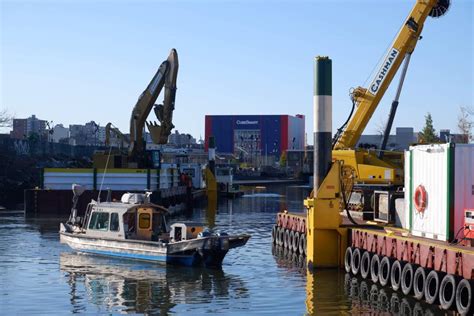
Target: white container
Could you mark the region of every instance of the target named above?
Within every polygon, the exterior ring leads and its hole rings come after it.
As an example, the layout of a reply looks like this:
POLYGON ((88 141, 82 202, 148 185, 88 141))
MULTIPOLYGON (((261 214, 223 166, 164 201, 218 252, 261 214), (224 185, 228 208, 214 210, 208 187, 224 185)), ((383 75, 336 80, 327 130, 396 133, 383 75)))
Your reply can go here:
POLYGON ((434 144, 413 146, 405 154, 405 214, 408 220, 408 227, 413 235, 445 241, 463 237, 461 232, 456 236, 463 226, 463 213, 465 208, 474 207, 474 144, 434 144), (426 192, 426 206, 423 211, 416 210, 414 197, 416 190, 421 185, 426 192))

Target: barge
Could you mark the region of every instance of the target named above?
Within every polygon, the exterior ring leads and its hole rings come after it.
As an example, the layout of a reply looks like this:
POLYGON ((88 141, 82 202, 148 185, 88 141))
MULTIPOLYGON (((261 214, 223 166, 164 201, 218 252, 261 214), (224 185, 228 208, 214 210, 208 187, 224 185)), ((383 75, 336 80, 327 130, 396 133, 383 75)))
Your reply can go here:
MULTIPOLYGON (((339 214, 341 220, 340 229, 347 229, 348 235, 345 253, 340 259, 340 264, 347 272, 402 293, 431 304, 435 304, 446 310, 454 309, 462 315, 472 315, 474 306, 474 144, 433 144, 413 146, 405 153, 405 179, 403 195, 394 201, 383 195, 374 200, 374 217, 379 221, 367 221, 360 218, 354 223, 349 220, 343 208, 339 214)), ((276 221, 272 231, 272 242, 301 255, 307 255, 306 242, 308 231, 308 218, 306 213, 295 214, 284 211, 277 214, 276 221)))

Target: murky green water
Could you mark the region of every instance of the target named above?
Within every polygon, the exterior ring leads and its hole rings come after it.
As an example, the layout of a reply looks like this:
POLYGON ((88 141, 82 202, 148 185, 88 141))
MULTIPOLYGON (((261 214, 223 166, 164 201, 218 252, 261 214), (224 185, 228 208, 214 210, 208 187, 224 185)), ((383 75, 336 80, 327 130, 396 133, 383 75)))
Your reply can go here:
MULTIPOLYGON (((359 280, 337 270, 321 270, 307 277, 301 258, 281 249, 271 247, 270 235, 276 212, 285 208, 291 211, 303 211, 303 200, 308 194, 307 189, 281 186, 249 194, 234 201, 228 200, 221 202, 215 218, 216 227, 231 233, 247 232, 253 236, 246 246, 229 252, 225 259, 222 270, 175 267, 131 261, 75 254, 66 246, 59 243, 58 226, 60 219, 46 218, 25 219, 22 213, 5 211, 0 211, 0 314, 38 314, 61 315, 70 313, 91 314, 145 313, 163 315, 295 315, 358 314, 387 315, 391 314, 412 315, 436 315, 440 311, 369 282, 359 280)), ((204 209, 197 209, 192 216, 192 220, 211 221, 204 209)))

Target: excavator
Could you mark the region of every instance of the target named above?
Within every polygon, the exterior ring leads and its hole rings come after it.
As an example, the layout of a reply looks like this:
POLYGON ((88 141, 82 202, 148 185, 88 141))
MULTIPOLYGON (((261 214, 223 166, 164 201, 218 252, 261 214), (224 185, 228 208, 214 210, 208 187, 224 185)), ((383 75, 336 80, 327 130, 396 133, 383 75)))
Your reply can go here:
POLYGON ((129 144, 128 154, 124 155, 116 152, 112 154, 110 151, 98 152, 94 155, 94 167, 99 168, 104 168, 107 163, 109 168, 141 168, 152 167, 156 164, 155 160, 159 159, 152 153, 146 151, 146 143, 144 138, 145 124, 150 134, 153 143, 158 144, 166 144, 173 128, 172 117, 173 111, 175 107, 176 87, 177 76, 179 63, 176 49, 171 49, 169 56, 160 66, 145 90, 140 95, 132 111, 130 118, 130 135, 128 139, 116 128, 110 123, 106 125, 106 144, 110 139, 110 133, 112 132, 123 141, 129 144), (160 124, 153 122, 147 120, 152 108, 160 124), (155 104, 158 97, 164 88, 164 99, 162 104, 155 104))

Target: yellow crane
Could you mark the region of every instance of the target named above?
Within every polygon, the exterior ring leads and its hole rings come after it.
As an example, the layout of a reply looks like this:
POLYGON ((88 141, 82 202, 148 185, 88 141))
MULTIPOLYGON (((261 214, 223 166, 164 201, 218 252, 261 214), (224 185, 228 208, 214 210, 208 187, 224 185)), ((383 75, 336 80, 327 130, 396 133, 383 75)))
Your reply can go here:
MULTIPOLYGON (((450 0, 417 0, 409 15, 395 39, 374 79, 367 88, 358 87, 352 93, 355 110, 346 124, 335 136, 333 149, 333 161, 325 178, 319 186, 305 202, 305 206, 308 208, 307 223, 307 259, 309 267, 334 267, 342 265, 344 251, 347 245, 347 229, 341 226, 342 220, 340 213, 345 207, 347 211, 347 198, 350 194, 352 181, 367 181, 366 183, 402 182, 401 168, 387 159, 383 160, 373 153, 354 149, 359 138, 404 59, 407 63, 419 39, 425 21, 428 16, 437 17, 442 16, 449 8, 450 0)), ((399 91, 396 98, 398 104, 399 91)))
POLYGON ((333 140, 333 151, 332 155, 334 159, 344 161, 345 165, 354 167, 356 191, 361 193, 353 196, 360 199, 358 203, 354 203, 356 209, 372 211, 372 194, 374 190, 395 190, 403 184, 403 152, 386 152, 385 148, 392 125, 405 76, 411 56, 419 40, 427 16, 436 17, 441 16, 448 10, 450 0, 418 0, 412 9, 387 53, 373 79, 367 87, 358 87, 352 90, 350 94, 353 108, 347 121, 337 132, 333 140), (380 151, 357 149, 356 145, 368 123, 404 60, 404 64, 396 93, 385 129, 380 151))

